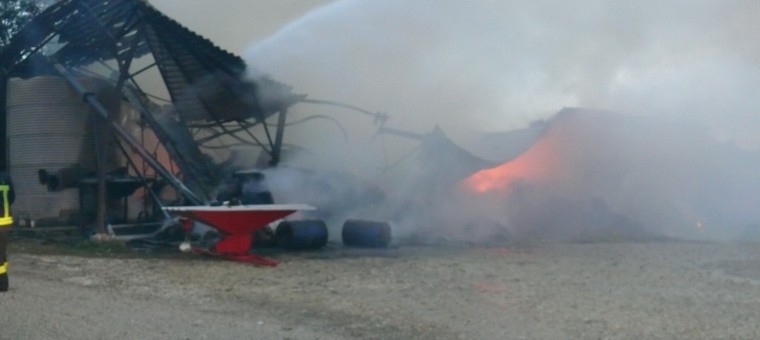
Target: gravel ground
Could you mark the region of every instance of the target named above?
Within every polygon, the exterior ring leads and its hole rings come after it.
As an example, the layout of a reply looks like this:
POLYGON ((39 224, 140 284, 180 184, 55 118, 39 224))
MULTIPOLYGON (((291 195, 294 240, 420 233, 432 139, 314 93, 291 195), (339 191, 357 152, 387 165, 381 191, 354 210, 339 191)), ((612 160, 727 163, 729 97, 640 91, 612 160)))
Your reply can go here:
POLYGON ((760 338, 760 244, 656 242, 646 243, 544 244, 496 247, 425 246, 375 250, 348 249, 333 245, 319 252, 273 254, 281 263, 277 267, 265 268, 191 255, 174 258, 105 258, 11 253, 11 291, 0 295, 0 339, 215 339, 238 338, 275 339, 756 339, 760 338))

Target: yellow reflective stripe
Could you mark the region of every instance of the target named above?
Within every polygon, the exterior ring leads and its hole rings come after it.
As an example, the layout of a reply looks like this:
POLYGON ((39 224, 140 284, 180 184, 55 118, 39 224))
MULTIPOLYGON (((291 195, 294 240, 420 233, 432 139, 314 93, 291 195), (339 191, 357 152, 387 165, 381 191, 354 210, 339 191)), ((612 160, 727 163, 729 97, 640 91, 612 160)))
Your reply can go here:
POLYGON ((3 213, 0 217, 0 227, 13 224, 13 220, 10 214, 10 210, 8 198, 8 193, 10 189, 10 186, 6 184, 0 184, 0 192, 2 192, 3 206, 3 213))
POLYGON ((0 192, 2 192, 3 206, 3 213, 4 213, 2 217, 6 217, 10 216, 9 204, 8 199, 8 193, 10 189, 10 186, 6 184, 1 184, 0 187, 0 192))
POLYGON ((0 266, 0 275, 5 274, 7 271, 7 263, 8 265, 7 261, 1 265, 0 266))

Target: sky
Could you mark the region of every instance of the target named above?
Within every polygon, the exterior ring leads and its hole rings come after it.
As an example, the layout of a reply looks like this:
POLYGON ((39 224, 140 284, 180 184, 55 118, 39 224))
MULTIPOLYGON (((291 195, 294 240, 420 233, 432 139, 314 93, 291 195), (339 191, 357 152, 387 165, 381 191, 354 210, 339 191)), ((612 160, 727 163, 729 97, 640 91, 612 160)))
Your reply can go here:
POLYGON ((149 0, 150 4, 191 30, 213 41, 216 45, 233 53, 239 55, 249 46, 272 35, 284 26, 318 7, 331 2, 331 0, 218 0, 214 1, 202 0, 149 0))

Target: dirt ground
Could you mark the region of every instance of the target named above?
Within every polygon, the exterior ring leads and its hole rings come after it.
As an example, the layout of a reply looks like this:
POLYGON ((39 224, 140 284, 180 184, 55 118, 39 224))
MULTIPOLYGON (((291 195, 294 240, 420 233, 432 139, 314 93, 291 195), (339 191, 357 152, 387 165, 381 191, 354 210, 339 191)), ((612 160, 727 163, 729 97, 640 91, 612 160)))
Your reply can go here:
POLYGON ((127 258, 121 257, 88 257, 28 252, 18 247, 10 254, 11 291, 0 295, 0 339, 470 339, 760 339, 760 244, 673 242, 642 243, 539 244, 492 247, 458 246, 421 246, 374 250, 352 249, 333 244, 320 252, 269 254, 281 262, 277 267, 267 268, 192 255, 127 258))

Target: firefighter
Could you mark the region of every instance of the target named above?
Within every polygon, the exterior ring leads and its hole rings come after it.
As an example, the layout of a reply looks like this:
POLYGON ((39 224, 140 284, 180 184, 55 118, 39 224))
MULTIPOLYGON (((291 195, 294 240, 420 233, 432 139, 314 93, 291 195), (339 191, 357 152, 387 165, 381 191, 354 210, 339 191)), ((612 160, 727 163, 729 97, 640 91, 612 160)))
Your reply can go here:
POLYGON ((7 270, 8 265, 7 256, 7 248, 9 236, 9 229, 13 223, 13 219, 10 213, 10 206, 15 199, 15 195, 12 183, 9 176, 5 172, 0 172, 0 201, 0 292, 6 292, 9 288, 9 282, 7 270))

